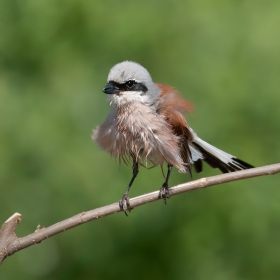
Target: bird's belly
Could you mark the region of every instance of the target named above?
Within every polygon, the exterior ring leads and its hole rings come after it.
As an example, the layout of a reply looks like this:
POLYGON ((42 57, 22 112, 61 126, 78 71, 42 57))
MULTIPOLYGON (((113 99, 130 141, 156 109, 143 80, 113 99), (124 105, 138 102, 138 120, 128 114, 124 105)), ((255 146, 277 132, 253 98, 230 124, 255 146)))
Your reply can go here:
POLYGON ((184 172, 185 166, 180 155, 179 143, 180 139, 173 133, 163 116, 155 114, 148 109, 144 107, 140 109, 132 111, 124 116, 122 115, 110 115, 103 124, 94 131, 93 138, 102 148, 110 153, 113 157, 118 157, 126 162, 131 158, 135 161, 141 163, 146 166, 150 163, 154 166, 166 162, 177 167, 180 170, 184 172))

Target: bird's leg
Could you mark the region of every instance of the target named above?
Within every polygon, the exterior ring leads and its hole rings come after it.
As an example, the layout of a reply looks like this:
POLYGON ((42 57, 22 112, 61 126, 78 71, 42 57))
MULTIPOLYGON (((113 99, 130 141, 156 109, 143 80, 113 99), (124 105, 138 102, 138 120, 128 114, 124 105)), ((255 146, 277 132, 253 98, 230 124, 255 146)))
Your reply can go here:
POLYGON ((170 164, 168 164, 168 170, 167 175, 165 181, 159 191, 159 196, 157 197, 162 198, 163 198, 166 205, 166 199, 169 199, 170 196, 169 195, 168 181, 171 173, 172 169, 173 166, 170 164))
POLYGON ((133 164, 133 176, 123 196, 119 202, 119 205, 120 207, 125 213, 127 216, 127 210, 129 211, 131 210, 129 200, 129 191, 139 171, 138 164, 139 163, 135 162, 133 164))

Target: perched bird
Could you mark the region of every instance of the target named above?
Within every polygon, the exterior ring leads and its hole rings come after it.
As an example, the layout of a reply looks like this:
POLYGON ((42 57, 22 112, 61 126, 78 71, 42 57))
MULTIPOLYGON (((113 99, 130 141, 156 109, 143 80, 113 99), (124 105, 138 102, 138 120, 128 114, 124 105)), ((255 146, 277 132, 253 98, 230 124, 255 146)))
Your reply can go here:
POLYGON ((173 165, 181 172, 187 172, 191 177, 191 169, 193 165, 196 172, 202 172, 202 160, 214 168, 218 168, 224 173, 245 169, 253 168, 253 166, 215 147, 200 139, 184 118, 183 114, 191 111, 192 105, 181 97, 178 91, 167 85, 154 83, 148 71, 140 64, 130 61, 125 61, 115 65, 110 71, 107 79, 108 83, 102 91, 107 94, 111 106, 111 110, 104 123, 96 128, 93 132, 92 138, 98 143, 101 148, 128 164, 132 162, 133 175, 126 191, 119 203, 121 209, 125 212, 130 209, 129 192, 131 186, 139 171, 139 165, 146 167, 167 164, 168 168, 166 178, 159 192, 159 197, 165 200, 169 197, 168 182, 173 165))

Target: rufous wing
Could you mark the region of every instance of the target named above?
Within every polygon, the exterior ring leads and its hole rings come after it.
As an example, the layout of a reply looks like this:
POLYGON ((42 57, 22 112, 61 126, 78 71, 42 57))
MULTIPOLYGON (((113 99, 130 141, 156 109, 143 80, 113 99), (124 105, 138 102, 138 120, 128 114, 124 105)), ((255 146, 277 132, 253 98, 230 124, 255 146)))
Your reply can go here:
POLYGON ((180 150, 181 156, 184 162, 188 167, 190 172, 190 165, 192 161, 191 158, 191 152, 189 146, 189 141, 192 141, 193 136, 188 124, 185 119, 183 114, 188 113, 193 109, 193 105, 189 102, 183 99, 180 95, 178 91, 171 87, 166 85, 160 84, 156 84, 161 90, 160 98, 158 104, 158 108, 157 110, 158 114, 164 115, 166 120, 171 127, 175 134, 180 137, 180 150))

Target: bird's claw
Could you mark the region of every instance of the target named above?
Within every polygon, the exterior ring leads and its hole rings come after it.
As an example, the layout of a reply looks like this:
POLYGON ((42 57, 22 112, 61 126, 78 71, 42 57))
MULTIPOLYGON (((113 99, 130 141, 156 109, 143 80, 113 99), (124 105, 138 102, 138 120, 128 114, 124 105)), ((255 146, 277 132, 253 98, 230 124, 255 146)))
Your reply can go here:
POLYGON ((123 210, 126 216, 128 216, 127 211, 129 211, 129 213, 132 209, 130 205, 129 197, 127 193, 125 193, 119 202, 119 206, 121 210, 123 210))
POLYGON ((164 183, 160 189, 159 191, 159 195, 158 197, 163 199, 165 204, 166 204, 166 200, 170 198, 168 184, 166 183, 164 183))

